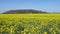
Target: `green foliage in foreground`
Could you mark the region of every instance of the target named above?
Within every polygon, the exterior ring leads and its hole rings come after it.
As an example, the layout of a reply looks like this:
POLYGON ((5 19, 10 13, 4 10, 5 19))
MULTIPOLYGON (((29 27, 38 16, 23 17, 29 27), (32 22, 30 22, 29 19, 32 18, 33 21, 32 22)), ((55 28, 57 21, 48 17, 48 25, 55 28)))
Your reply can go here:
POLYGON ((58 18, 56 17, 39 17, 35 18, 0 18, 0 34, 60 34, 60 20, 58 16, 58 18))

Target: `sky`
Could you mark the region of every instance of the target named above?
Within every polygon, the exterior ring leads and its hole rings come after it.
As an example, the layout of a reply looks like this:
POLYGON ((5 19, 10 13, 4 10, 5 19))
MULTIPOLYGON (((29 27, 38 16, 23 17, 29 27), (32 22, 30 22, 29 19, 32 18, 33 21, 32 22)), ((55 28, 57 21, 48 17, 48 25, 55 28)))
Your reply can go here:
POLYGON ((32 9, 44 11, 49 12, 60 12, 60 0, 0 0, 0 13, 1 13, 5 11, 12 10, 25 9, 32 9))

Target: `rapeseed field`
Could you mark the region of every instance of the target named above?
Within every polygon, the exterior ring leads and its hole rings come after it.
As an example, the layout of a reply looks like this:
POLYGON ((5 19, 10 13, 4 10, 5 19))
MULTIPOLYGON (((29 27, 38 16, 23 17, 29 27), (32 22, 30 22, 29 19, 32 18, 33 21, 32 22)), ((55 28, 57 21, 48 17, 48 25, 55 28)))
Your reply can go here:
POLYGON ((60 34, 60 14, 0 14, 0 34, 60 34))

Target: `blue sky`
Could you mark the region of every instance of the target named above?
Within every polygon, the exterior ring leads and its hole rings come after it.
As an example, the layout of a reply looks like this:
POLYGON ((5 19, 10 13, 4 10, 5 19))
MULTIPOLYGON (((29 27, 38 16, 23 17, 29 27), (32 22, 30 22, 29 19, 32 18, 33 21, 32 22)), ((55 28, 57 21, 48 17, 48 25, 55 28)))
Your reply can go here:
POLYGON ((3 12, 9 10, 22 9, 33 9, 45 11, 50 12, 60 12, 60 0, 0 0, 0 12, 3 12))

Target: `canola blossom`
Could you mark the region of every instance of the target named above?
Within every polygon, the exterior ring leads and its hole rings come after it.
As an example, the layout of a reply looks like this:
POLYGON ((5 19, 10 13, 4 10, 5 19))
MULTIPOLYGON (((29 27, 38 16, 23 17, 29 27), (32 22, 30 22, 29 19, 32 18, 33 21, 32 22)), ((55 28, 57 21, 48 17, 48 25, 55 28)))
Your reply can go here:
POLYGON ((60 34, 60 14, 0 14, 0 34, 60 34))

